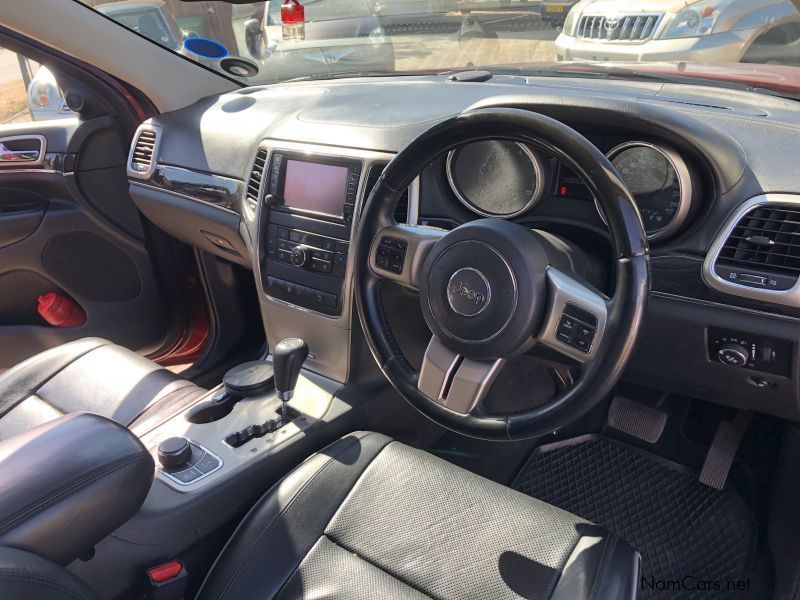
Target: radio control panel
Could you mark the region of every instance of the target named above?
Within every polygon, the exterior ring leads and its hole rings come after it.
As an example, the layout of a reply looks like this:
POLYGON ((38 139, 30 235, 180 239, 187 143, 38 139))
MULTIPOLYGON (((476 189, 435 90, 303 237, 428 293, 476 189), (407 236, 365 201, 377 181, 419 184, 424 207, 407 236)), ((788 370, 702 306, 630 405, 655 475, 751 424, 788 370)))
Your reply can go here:
POLYGON ((349 249, 349 242, 311 232, 271 224, 267 226, 266 244, 266 255, 264 289, 270 296, 307 308, 331 315, 340 314, 341 308, 340 295, 345 274, 349 249))
POLYGON ((349 243, 332 238, 279 226, 270 225, 267 230, 267 256, 282 263, 313 272, 343 277, 346 265, 349 243))

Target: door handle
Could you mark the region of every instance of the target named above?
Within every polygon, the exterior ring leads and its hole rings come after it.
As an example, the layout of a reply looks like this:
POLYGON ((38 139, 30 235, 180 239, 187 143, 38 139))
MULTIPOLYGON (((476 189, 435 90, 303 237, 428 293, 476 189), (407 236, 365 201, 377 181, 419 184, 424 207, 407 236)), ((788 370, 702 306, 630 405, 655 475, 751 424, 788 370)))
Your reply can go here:
POLYGON ((0 138, 0 167, 8 167, 27 166, 39 164, 43 162, 45 156, 46 140, 44 136, 38 135, 20 135, 0 138))

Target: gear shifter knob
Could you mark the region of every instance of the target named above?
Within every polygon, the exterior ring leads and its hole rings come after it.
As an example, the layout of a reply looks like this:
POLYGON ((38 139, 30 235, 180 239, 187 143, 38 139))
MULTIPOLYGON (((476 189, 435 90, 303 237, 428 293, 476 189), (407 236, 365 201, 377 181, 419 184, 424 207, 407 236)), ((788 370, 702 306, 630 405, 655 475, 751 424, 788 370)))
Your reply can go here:
POLYGON ((278 343, 272 353, 274 376, 274 384, 280 400, 286 403, 291 399, 303 364, 309 353, 308 345, 300 338, 287 338, 278 343))

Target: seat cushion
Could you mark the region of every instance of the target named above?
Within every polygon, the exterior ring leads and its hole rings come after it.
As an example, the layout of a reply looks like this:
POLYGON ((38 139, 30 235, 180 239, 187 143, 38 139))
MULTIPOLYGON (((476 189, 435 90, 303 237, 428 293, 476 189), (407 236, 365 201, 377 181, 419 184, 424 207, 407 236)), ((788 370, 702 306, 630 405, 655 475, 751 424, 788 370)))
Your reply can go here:
POLYGON ((0 440, 71 412, 85 411, 111 418, 124 426, 130 426, 157 406, 159 410, 202 394, 204 390, 129 350, 98 338, 86 338, 59 346, 39 354, 0 374, 0 440))
POLYGON ((640 557, 624 541, 574 515, 470 473, 429 454, 404 445, 379 434, 362 432, 349 435, 313 456, 265 495, 247 516, 219 558, 200 593, 202 599, 295 598, 521 598, 635 598, 640 557))

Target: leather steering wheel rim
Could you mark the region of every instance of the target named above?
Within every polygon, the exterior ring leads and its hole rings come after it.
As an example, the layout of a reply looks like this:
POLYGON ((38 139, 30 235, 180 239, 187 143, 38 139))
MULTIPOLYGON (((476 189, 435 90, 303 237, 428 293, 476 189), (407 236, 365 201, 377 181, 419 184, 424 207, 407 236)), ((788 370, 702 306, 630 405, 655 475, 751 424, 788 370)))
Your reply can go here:
POLYGON ((526 439, 552 432, 580 417, 605 398, 617 382, 630 356, 642 321, 650 286, 649 252, 643 224, 634 200, 611 164, 601 151, 575 130, 544 115, 516 108, 486 108, 468 111, 437 124, 410 143, 389 163, 362 207, 354 236, 356 300, 360 322, 371 351, 383 374, 404 399, 428 418, 449 429, 471 437, 494 440, 526 439), (433 159, 461 145, 484 140, 505 140, 523 143, 555 157, 580 175, 603 209, 613 241, 615 278, 614 293, 608 304, 607 322, 601 349, 593 360, 582 367, 580 376, 573 386, 543 406, 510 415, 480 415, 455 412, 428 397, 418 389, 419 374, 403 355, 390 328, 383 306, 380 288, 383 277, 370 266, 370 256, 377 236, 394 224, 393 213, 401 194, 433 159))

